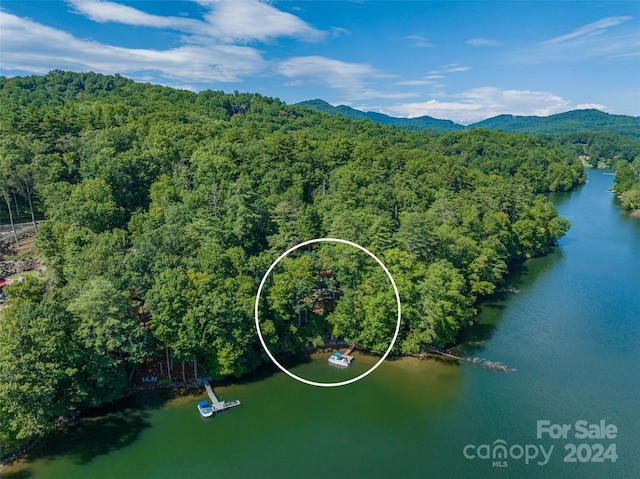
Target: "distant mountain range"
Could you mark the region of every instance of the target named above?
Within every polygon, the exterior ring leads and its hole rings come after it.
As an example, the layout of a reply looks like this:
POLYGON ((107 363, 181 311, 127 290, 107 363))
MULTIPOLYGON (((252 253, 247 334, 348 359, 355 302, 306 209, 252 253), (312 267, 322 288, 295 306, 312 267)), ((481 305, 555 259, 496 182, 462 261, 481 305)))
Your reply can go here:
POLYGON ((511 132, 534 133, 570 133, 582 131, 606 132, 634 138, 640 138, 640 117, 608 114, 595 109, 575 110, 545 117, 501 115, 466 126, 461 125, 448 120, 441 120, 426 116, 414 118, 398 118, 375 112, 365 112, 343 105, 335 107, 320 99, 316 99, 297 103, 301 105, 310 107, 323 112, 358 120, 368 119, 372 121, 408 129, 430 129, 440 131, 455 131, 473 128, 483 128, 511 132))
POLYGON ((399 127, 410 129, 431 129, 441 131, 453 131, 462 130, 466 128, 449 120, 441 120, 426 116, 414 118, 398 118, 375 112, 365 112, 343 105, 335 107, 324 101, 319 99, 299 102, 298 105, 308 106, 317 110, 335 115, 340 115, 347 118, 358 120, 368 119, 382 124, 395 125, 399 127))

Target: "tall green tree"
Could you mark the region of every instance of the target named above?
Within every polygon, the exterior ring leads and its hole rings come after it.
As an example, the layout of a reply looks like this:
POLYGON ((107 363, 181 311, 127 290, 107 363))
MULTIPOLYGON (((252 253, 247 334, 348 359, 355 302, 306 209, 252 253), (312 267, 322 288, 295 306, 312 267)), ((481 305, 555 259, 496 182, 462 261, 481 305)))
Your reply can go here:
POLYGON ((92 382, 92 403, 96 405, 119 397, 126 388, 128 383, 126 366, 133 367, 142 363, 149 353, 147 332, 139 323, 132 303, 127 294, 116 289, 110 281, 100 277, 90 280, 70 302, 67 309, 73 315, 77 322, 75 335, 84 349, 86 360, 84 372, 88 381, 92 382))
POLYGON ((312 309, 315 302, 313 292, 314 287, 319 282, 314 270, 313 260, 310 256, 304 255, 299 257, 285 258, 281 261, 281 270, 273 273, 273 284, 269 289, 267 296, 270 309, 274 314, 274 322, 281 338, 284 343, 282 348, 286 349, 304 346, 307 339, 302 331, 312 318, 312 309))
MULTIPOLYGON (((83 388, 79 370, 82 366, 82 351, 74 336, 74 322, 72 316, 66 312, 61 301, 50 298, 34 297, 33 292, 25 294, 15 289, 9 307, 0 313, 0 425, 0 438, 4 441, 21 441, 43 436, 54 428, 58 419, 84 404, 89 391, 83 388)), ((29 290, 32 286, 27 283, 21 286, 29 290)))

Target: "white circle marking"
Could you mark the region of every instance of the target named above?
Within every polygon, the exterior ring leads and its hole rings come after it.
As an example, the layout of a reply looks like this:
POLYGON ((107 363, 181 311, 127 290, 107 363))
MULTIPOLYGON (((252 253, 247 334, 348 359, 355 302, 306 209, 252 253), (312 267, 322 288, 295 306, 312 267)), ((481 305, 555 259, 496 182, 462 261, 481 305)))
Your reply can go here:
POLYGON ((257 293, 254 311, 255 323, 259 339, 265 351, 271 360, 278 368, 291 377, 305 384, 322 387, 333 387, 347 385, 355 382, 365 377, 374 371, 389 355, 397 339, 401 325, 401 305, 399 293, 396 285, 391 274, 381 260, 368 250, 357 243, 337 238, 317 238, 300 243, 286 251, 277 258, 269 268, 261 280, 257 293), (346 244, 356 248, 364 252, 374 259, 382 268, 387 275, 393 287, 396 298, 398 314, 397 315, 397 324, 393 338, 388 348, 382 357, 368 370, 358 376, 344 381, 332 383, 325 383, 313 381, 295 375, 279 363, 272 354, 266 344, 261 332, 259 321, 259 305, 261 293, 268 276, 280 261, 289 254, 298 249, 307 245, 322 242, 334 242, 346 244))

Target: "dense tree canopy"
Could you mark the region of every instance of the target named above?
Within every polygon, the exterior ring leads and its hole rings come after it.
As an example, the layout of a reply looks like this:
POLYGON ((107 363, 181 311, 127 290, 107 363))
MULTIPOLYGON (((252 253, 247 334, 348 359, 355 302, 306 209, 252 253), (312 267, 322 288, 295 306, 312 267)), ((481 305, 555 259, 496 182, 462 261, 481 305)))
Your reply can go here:
POLYGON ((619 196, 621 204, 625 209, 632 210, 640 210, 640 155, 632 162, 623 160, 619 160, 614 163, 613 167, 616 173, 614 189, 619 196))
MULTIPOLYGON (((569 226, 541 193, 568 190, 585 179, 577 156, 538 137, 476 130, 438 135, 332 116, 258 95, 206 91, 199 94, 129 81, 123 77, 56 71, 42 77, 0 78, 0 187, 7 214, 48 219, 40 227, 36 242, 47 267, 47 280, 7 289, 8 305, 0 319, 0 443, 45 433, 59 416, 118 397, 126 390, 128 377, 146 358, 169 350, 177 361, 202 361, 214 377, 241 376, 265 361, 253 324, 254 299, 262 274, 285 249, 310 238, 330 236, 357 242, 381 258, 392 272, 403 302, 403 322, 396 353, 416 353, 424 346, 454 343, 458 331, 472 320, 477 297, 492 293, 502 282, 510 262, 546 253, 569 226)), ((275 354, 321 345, 330 334, 380 354, 387 348, 397 314, 389 280, 377 264, 328 244, 283 261, 273 273, 262 301, 263 334, 275 354), (332 293, 332 308, 321 308, 321 295, 332 293)))
POLYGON ((640 157, 640 138, 631 138, 609 133, 599 132, 584 131, 575 133, 566 133, 551 135, 542 135, 543 138, 573 151, 575 155, 582 155, 586 162, 595 167, 601 165, 612 166, 616 160, 625 160, 631 163, 635 158, 640 157))

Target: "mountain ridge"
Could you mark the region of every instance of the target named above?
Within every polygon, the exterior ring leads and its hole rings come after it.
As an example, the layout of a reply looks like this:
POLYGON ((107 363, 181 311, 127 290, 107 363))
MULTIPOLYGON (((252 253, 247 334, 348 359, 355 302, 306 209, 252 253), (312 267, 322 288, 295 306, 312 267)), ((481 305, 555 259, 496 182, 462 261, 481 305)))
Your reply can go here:
POLYGON ((321 99, 298 102, 297 105, 305 106, 334 115, 341 115, 348 118, 359 120, 367 119, 385 124, 390 124, 407 129, 428 129, 447 132, 475 128, 489 129, 510 132, 551 134, 556 133, 571 133, 585 131, 606 132, 633 138, 640 138, 640 117, 610 114, 596 109, 578 109, 547 116, 520 116, 508 114, 499 115, 465 126, 449 120, 441 120, 426 116, 414 118, 399 118, 375 112, 366 112, 343 105, 333 106, 321 99))
POLYGON ((399 118, 376 112, 365 112, 345 105, 333 106, 321 99, 316 99, 297 103, 296 105, 306 106, 327 113, 337 115, 341 115, 347 118, 358 120, 368 119, 379 123, 399 126, 406 129, 431 129, 441 131, 457 131, 467 128, 450 120, 442 120, 427 116, 412 118, 399 118))

